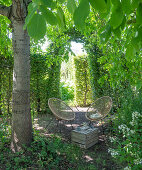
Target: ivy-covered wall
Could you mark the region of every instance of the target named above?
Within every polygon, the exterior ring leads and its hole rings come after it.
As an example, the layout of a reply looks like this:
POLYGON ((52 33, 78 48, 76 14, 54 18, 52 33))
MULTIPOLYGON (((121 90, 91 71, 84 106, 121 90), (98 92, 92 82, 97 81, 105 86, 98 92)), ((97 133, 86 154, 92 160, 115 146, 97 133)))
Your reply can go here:
POLYGON ((77 56, 79 57, 74 57, 75 76, 75 101, 78 106, 86 106, 90 104, 91 102, 92 104, 92 92, 90 82, 90 77, 88 65, 88 61, 86 56, 77 56))

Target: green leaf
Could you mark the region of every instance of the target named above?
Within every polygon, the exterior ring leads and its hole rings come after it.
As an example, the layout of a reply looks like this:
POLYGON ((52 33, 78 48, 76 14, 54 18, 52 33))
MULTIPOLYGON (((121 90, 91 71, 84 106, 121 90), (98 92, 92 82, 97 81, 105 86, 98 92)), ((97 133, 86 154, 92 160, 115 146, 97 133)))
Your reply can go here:
POLYGON ((112 30, 115 35, 119 38, 121 38, 121 34, 120 27, 116 27, 118 28, 112 30))
POLYGON ((38 40, 44 37, 44 36, 46 32, 46 22, 43 16, 39 14, 35 14, 32 18, 30 22, 27 26, 27 29, 30 36, 36 40, 38 40))
POLYGON ((117 8, 119 5, 120 7, 120 0, 111 0, 112 4, 117 8))
POLYGON ((131 12, 131 0, 123 0, 121 1, 122 5, 122 8, 125 14, 126 13, 128 16, 131 12))
POLYGON ((67 5, 68 11, 72 14, 74 14, 75 8, 76 10, 76 5, 75 0, 68 0, 67 5))
POLYGON ((138 80, 136 85, 136 89, 139 90, 142 88, 142 80, 138 80))
POLYGON ((31 20, 34 15, 36 10, 37 10, 37 5, 36 4, 31 2, 28 7, 28 14, 25 20, 25 23, 24 28, 25 30, 27 26, 31 20))
POLYGON ((131 0, 131 9, 133 10, 137 8, 139 4, 140 0, 131 0))
POLYGON ((111 26, 109 25, 107 25, 104 31, 100 34, 100 38, 102 43, 106 43, 110 37, 111 35, 111 26))
POLYGON ((135 52, 136 52, 134 47, 132 43, 129 43, 126 50, 126 58, 128 61, 132 61, 130 60, 135 56, 135 52))
POLYGON ((119 25, 120 27, 121 22, 122 23, 124 15, 123 16, 123 12, 121 6, 120 6, 116 8, 113 8, 112 15, 111 13, 110 23, 113 28, 114 29, 116 29, 119 25))
POLYGON ((84 29, 85 25, 85 21, 88 15, 89 15, 90 9, 89 3, 88 0, 81 0, 80 4, 79 5, 76 9, 73 16, 74 22, 77 27, 82 30, 84 29))
POLYGON ((106 0, 89 0, 90 3, 92 7, 102 13, 105 13, 107 10, 107 5, 105 1, 106 0))
POLYGON ((138 29, 138 37, 139 41, 142 41, 142 27, 141 25, 138 29))
POLYGON ((48 7, 54 9, 55 9, 57 5, 56 6, 56 2, 52 0, 40 0, 42 5, 46 6, 44 7, 48 7))
POLYGON ((58 24, 60 28, 65 29, 65 18, 64 13, 61 7, 58 7, 57 12, 57 16, 58 24))
POLYGON ((58 0, 59 3, 62 4, 66 1, 64 0, 58 0))
POLYGON ((107 8, 106 12, 102 11, 104 12, 99 12, 101 18, 105 18, 110 12, 111 6, 111 0, 107 0, 106 4, 107 6, 107 8))
POLYGON ((125 27, 126 21, 126 17, 124 16, 123 20, 120 26, 120 27, 122 31, 125 27))
POLYGON ((140 3, 137 9, 136 16, 136 21, 138 24, 142 24, 142 3, 140 3))
POLYGON ((57 25, 57 19, 53 12, 50 10, 46 8, 42 5, 41 4, 40 8, 39 8, 46 20, 50 25, 57 25))
POLYGON ((137 37, 133 37, 135 38, 132 38, 131 42, 133 47, 134 47, 136 51, 139 51, 141 46, 140 45, 139 38, 137 37))

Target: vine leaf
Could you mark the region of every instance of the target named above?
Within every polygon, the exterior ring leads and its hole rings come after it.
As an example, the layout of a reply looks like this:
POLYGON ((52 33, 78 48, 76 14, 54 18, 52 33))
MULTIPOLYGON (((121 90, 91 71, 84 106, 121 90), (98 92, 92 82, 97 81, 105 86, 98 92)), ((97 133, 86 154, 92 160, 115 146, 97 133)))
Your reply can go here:
POLYGON ((68 0, 67 5, 68 11, 72 14, 74 14, 75 8, 76 10, 76 5, 75 0, 68 0))
POLYGON ((46 32, 46 22, 43 16, 39 14, 35 14, 32 18, 30 22, 27 26, 27 29, 30 36, 36 40, 43 38, 46 32))
POLYGON ((81 0, 80 4, 79 5, 76 9, 73 16, 74 22, 77 27, 82 30, 84 29, 85 25, 85 21, 87 17, 89 14, 90 10, 90 6, 88 0, 81 0))

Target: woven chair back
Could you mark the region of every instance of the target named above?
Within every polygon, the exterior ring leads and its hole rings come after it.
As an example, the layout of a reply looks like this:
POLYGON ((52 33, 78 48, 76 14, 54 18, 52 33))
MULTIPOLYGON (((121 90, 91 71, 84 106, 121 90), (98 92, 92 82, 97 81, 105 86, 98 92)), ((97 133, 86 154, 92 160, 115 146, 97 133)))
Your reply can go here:
POLYGON ((112 101, 111 97, 107 96, 102 96, 104 97, 99 98, 93 103, 91 104, 87 110, 86 115, 85 113, 86 118, 92 121, 95 121, 103 119, 110 111, 112 107, 112 101))
POLYGON ((71 120, 75 119, 75 114, 73 110, 64 102, 61 100, 57 98, 51 98, 48 100, 48 104, 50 109, 57 119, 66 120, 71 120))

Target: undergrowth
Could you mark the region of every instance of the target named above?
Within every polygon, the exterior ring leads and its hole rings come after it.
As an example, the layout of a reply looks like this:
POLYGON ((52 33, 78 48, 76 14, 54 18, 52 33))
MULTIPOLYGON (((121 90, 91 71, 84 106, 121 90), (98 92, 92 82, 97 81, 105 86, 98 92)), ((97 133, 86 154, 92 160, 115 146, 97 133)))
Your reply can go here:
POLYGON ((23 148, 20 152, 14 153, 10 150, 10 139, 11 129, 4 117, 2 119, 0 118, 0 154, 0 169, 5 170, 9 170, 14 169, 18 170, 29 169, 35 169, 62 170, 73 170, 71 169, 80 170, 85 170, 112 169, 116 169, 120 167, 112 158, 108 151, 107 152, 108 147, 105 142, 100 142, 91 148, 87 150, 80 149, 78 146, 72 144, 65 141, 59 136, 52 135, 47 137, 43 135, 36 130, 34 130, 34 139, 30 147, 27 147, 23 146, 23 148))

